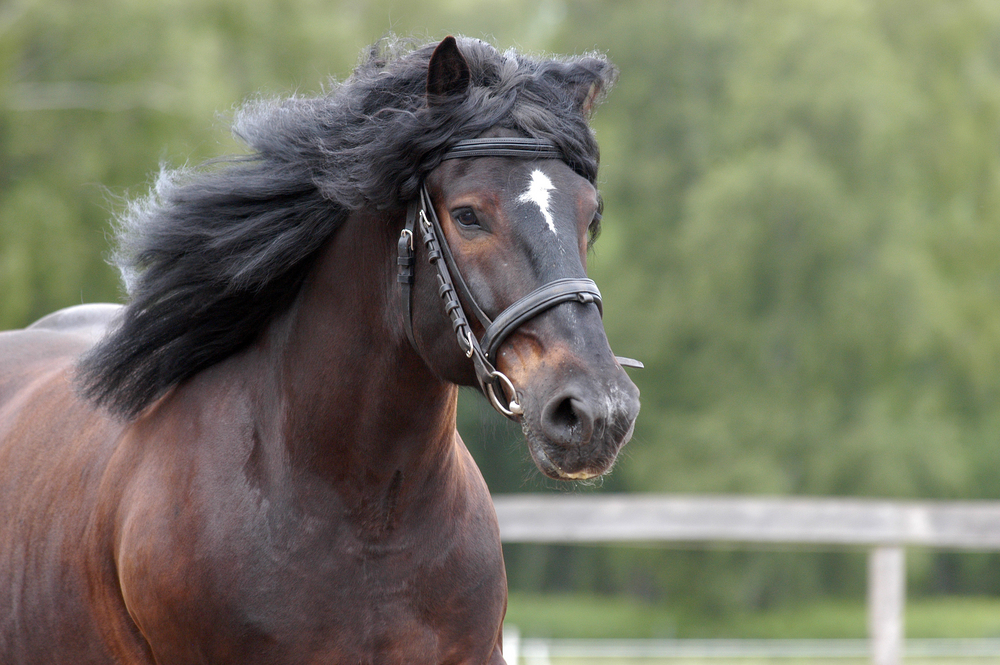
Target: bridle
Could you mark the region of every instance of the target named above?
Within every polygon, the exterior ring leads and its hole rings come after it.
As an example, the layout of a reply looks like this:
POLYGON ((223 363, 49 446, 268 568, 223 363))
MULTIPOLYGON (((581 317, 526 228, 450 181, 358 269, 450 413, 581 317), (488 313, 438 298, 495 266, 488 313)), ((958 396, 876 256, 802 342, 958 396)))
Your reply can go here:
MULTIPOLYGON (((504 340, 526 321, 559 304, 569 301, 595 305, 603 315, 601 295, 596 283, 586 278, 563 278, 554 280, 534 290, 509 306, 492 320, 480 307, 459 270, 447 242, 426 186, 423 182, 418 196, 408 207, 406 222, 398 242, 398 281, 401 285, 406 332, 411 344, 416 349, 412 324, 412 288, 414 276, 414 234, 418 230, 429 261, 436 269, 438 291, 451 322, 460 348, 473 363, 480 388, 495 409, 506 417, 516 420, 524 413, 511 380, 495 367, 497 352, 504 340), (476 338, 464 310, 459 293, 485 331, 481 339, 476 338)), ((477 157, 506 157, 528 159, 563 159, 562 152, 549 140, 521 138, 486 138, 460 141, 446 151, 441 160, 477 157)), ((620 364, 634 367, 643 365, 637 361, 616 356, 620 364)))

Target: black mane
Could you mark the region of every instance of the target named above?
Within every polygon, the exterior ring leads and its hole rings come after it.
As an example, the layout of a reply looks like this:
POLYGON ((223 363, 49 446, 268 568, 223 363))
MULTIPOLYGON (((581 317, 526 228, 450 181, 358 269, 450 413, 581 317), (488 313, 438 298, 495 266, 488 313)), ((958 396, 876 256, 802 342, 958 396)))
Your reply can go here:
POLYGON ((595 182, 599 152, 587 120, 591 91, 606 92, 614 81, 615 69, 600 54, 566 59, 532 59, 510 51, 502 53, 480 40, 459 39, 459 48, 471 67, 472 83, 467 96, 429 107, 426 102, 427 68, 436 43, 415 47, 391 38, 371 47, 350 78, 320 97, 251 102, 237 113, 233 131, 251 150, 251 155, 216 160, 199 169, 163 170, 151 195, 131 205, 119 220, 117 263, 130 299, 118 326, 81 360, 78 369, 83 394, 122 418, 134 418, 169 387, 240 350, 293 301, 318 252, 351 211, 369 207, 397 210, 416 195, 420 183, 450 145, 498 126, 555 142, 576 172, 595 182))

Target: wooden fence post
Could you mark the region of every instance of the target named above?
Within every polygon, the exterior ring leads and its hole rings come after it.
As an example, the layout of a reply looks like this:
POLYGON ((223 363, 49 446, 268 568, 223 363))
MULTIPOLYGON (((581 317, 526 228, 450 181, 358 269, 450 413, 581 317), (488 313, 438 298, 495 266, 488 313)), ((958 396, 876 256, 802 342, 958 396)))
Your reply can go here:
POLYGON ((900 546, 879 546, 870 551, 868 561, 868 620, 873 665, 901 665, 903 653, 905 593, 905 550, 900 546))

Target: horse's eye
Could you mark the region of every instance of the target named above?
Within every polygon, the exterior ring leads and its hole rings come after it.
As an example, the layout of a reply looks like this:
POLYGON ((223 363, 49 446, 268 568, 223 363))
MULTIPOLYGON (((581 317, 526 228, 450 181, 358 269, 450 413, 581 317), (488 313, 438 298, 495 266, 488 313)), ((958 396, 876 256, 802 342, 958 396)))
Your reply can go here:
POLYGON ((478 219, 474 211, 469 208, 462 208, 453 212, 453 217, 457 223, 465 227, 479 227, 478 219))

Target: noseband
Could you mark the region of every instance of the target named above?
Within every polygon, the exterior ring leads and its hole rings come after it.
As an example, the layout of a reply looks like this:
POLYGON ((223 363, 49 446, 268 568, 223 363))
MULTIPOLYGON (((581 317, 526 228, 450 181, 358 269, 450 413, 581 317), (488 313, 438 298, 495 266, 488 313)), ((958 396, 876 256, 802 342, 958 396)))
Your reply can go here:
MULTIPOLYGON (((417 198, 409 205, 405 225, 398 243, 398 281, 402 285, 406 332, 411 343, 416 350, 412 327, 411 294, 414 271, 414 234, 418 229, 430 263, 436 267, 438 291, 451 322, 460 348, 473 363, 480 388, 498 412, 516 421, 524 413, 511 380, 495 367, 497 352, 504 340, 526 321, 559 304, 570 301, 596 305, 599 312, 603 313, 601 295, 595 282, 586 278, 560 278, 541 286, 518 300, 491 319, 478 304, 454 260, 424 182, 417 198), (459 293, 485 331, 481 339, 476 338, 466 316, 459 293)), ((442 160, 479 157, 501 157, 531 159, 562 159, 562 154, 555 144, 547 140, 520 138, 490 138, 464 140, 454 145, 443 155, 442 160)), ((642 366, 638 362, 618 357, 620 364, 631 366, 642 366)))

